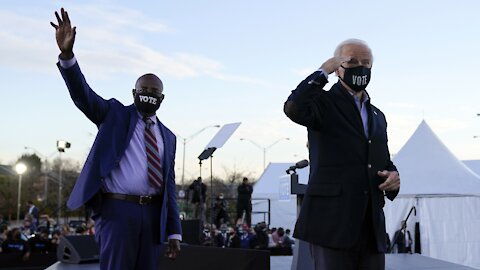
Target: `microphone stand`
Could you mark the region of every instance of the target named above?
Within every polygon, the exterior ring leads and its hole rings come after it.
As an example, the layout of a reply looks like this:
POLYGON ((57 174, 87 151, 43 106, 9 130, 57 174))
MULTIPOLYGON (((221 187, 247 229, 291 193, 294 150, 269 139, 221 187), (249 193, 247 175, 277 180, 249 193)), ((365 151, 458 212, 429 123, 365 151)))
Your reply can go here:
MULTIPOLYGON (((416 217, 416 207, 414 206, 413 205, 409 212, 405 220, 404 221, 401 225, 401 227, 399 231, 402 231, 402 229, 405 236, 406 234, 406 225, 409 218, 413 210, 416 217)), ((393 239, 391 243, 390 250, 387 251, 387 253, 393 253, 393 248, 395 245, 399 235, 401 234, 396 234, 393 239)))

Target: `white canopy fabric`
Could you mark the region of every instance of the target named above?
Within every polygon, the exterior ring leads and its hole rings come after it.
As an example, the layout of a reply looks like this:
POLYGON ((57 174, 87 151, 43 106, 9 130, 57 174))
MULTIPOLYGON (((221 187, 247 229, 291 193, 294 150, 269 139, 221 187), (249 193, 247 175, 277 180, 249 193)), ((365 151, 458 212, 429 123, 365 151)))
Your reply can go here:
POLYGON ((480 175, 480 160, 462 160, 463 163, 474 172, 478 175, 480 175))
POLYGON ((480 177, 462 162, 456 158, 434 133, 424 120, 422 121, 414 133, 406 143, 394 157, 393 161, 399 171, 402 182, 401 183, 400 195, 434 195, 457 194, 465 195, 480 194, 480 177))
MULTIPOLYGON (((415 222, 420 222, 422 254, 431 257, 473 267, 480 268, 480 178, 471 163, 472 169, 456 158, 434 133, 425 121, 422 121, 412 136, 393 159, 399 171, 401 179, 401 187, 399 195, 393 202, 387 200, 384 208, 387 231, 391 238, 398 229, 412 207, 416 206, 416 216, 412 215, 408 221, 407 228, 413 235, 415 222)), ((270 163, 254 187, 253 198, 269 198, 271 202, 271 227, 283 227, 293 229, 296 219, 296 197, 292 195, 289 201, 280 200, 281 184, 285 182, 286 169, 294 163, 270 163)), ((301 182, 307 182, 309 172, 308 167, 297 171, 301 182)), ((253 211, 267 211, 266 202, 254 201, 253 211)), ((264 220, 262 215, 252 215, 252 222, 264 220)))
POLYGON ((392 160, 399 170, 401 181, 401 186, 399 195, 393 202, 387 201, 384 208, 386 220, 387 231, 392 239, 396 230, 400 228, 401 221, 405 219, 411 208, 415 205, 416 211, 416 216, 412 215, 408 221, 407 228, 413 235, 415 222, 420 222, 421 244, 422 254, 427 256, 473 267, 480 268, 480 177, 462 162, 456 158, 434 133, 425 121, 422 121, 412 136, 392 160))
MULTIPOLYGON (((286 174, 286 170, 295 163, 270 163, 254 186, 254 190, 252 196, 252 212, 268 212, 268 201, 265 199, 270 199, 270 227, 281 227, 293 230, 296 220, 296 195, 280 196, 281 193, 285 194, 285 190, 290 194, 290 176, 286 174)), ((308 178, 309 172, 308 167, 297 170, 299 178, 306 182, 308 178)), ((254 213, 252 216, 252 225, 264 220, 264 216, 263 213, 254 213)), ((265 217, 268 223, 268 216, 265 217)))

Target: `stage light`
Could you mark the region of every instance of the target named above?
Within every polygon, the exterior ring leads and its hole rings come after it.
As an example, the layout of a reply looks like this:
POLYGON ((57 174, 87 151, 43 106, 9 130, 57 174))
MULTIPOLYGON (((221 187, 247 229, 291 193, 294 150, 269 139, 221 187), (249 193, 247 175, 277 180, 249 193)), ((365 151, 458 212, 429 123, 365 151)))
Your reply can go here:
POLYGON ((65 152, 65 148, 66 149, 70 148, 71 145, 72 144, 66 141, 61 140, 57 140, 57 150, 60 152, 65 152))

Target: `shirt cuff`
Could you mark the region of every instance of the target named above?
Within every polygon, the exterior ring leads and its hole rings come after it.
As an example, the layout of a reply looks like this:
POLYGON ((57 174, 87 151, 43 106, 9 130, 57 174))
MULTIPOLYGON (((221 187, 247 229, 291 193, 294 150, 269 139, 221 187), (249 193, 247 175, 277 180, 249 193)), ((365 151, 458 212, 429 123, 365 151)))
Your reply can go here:
POLYGON ((173 234, 171 235, 168 236, 169 241, 171 239, 175 239, 181 241, 182 241, 182 235, 180 234, 173 234))
POLYGON ((61 67, 65 69, 67 69, 73 66, 77 61, 75 57, 75 56, 70 59, 66 60, 64 60, 59 58, 59 62, 61 67))
POLYGON ((325 77, 328 81, 328 74, 326 74, 326 72, 321 68, 320 67, 317 71, 321 72, 325 77))

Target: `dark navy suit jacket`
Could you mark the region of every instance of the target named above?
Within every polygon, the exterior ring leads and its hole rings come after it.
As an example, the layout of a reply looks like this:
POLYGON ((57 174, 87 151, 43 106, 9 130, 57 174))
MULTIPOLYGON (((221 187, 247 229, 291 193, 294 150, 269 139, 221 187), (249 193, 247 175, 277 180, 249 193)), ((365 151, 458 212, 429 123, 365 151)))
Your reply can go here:
MULTIPOLYGON (((95 214, 100 214, 102 200, 99 194, 102 187, 102 181, 114 168, 118 166, 132 137, 136 125, 139 118, 135 105, 125 106, 115 99, 105 100, 94 92, 87 83, 77 63, 66 69, 62 68, 58 62, 57 64, 69 90, 71 97, 75 104, 98 128, 98 133, 84 166, 76 182, 67 204, 70 209, 76 209, 85 204, 93 210, 95 214)), ((176 146, 176 136, 157 119, 159 129, 164 141, 163 178, 165 182, 161 212, 160 229, 160 241, 164 241, 168 235, 181 234, 181 230, 176 199, 174 165, 176 146)))
POLYGON ((397 191, 383 193, 378 187, 384 180, 376 174, 381 170, 397 171, 391 160, 387 144, 387 123, 382 112, 367 101, 365 105, 368 113, 368 121, 369 133, 366 137, 360 113, 352 95, 338 82, 328 91, 323 90, 327 80, 321 72, 317 71, 300 83, 290 96, 284 107, 285 112, 291 120, 308 128, 308 135, 310 159, 310 170, 309 181, 294 232, 294 237, 322 246, 346 249, 353 247, 360 236, 365 218, 370 218, 377 248, 378 252, 386 252, 385 221, 383 210, 384 195, 393 200, 399 192, 397 191))

